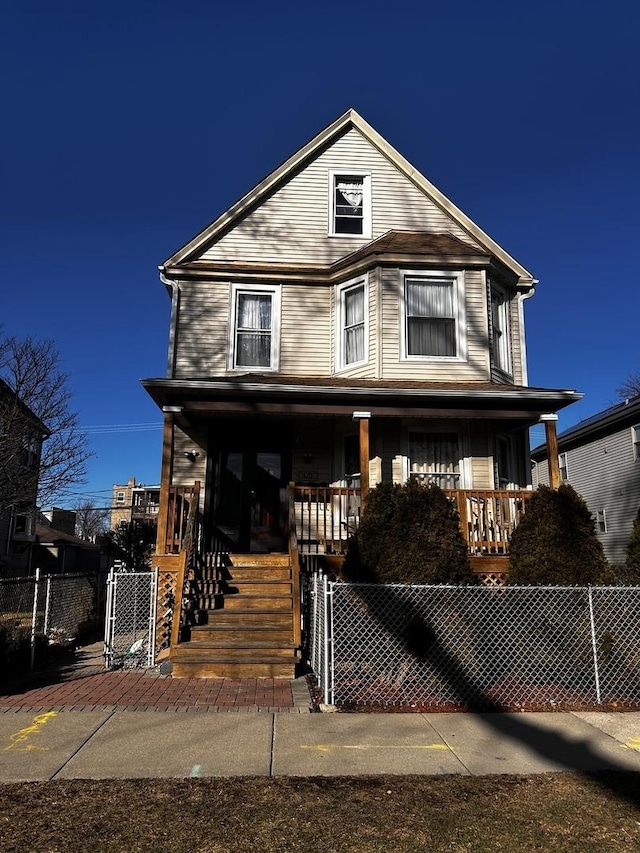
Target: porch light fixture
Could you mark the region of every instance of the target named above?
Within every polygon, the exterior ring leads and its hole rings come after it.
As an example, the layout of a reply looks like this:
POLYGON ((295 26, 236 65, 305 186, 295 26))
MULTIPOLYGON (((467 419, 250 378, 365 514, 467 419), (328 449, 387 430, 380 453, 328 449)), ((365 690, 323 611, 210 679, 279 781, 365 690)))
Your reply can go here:
POLYGON ((189 450, 191 451, 186 451, 184 452, 184 456, 193 462, 200 456, 199 452, 195 450, 189 450))
POLYGON ((558 421, 558 415, 554 413, 549 414, 541 414, 539 420, 542 423, 558 421))
POLYGON ((365 411, 354 411, 352 417, 353 420, 367 419, 371 419, 371 412, 365 411))
POLYGON ((162 407, 163 413, 180 414, 183 410, 183 406, 170 406, 166 405, 162 407))

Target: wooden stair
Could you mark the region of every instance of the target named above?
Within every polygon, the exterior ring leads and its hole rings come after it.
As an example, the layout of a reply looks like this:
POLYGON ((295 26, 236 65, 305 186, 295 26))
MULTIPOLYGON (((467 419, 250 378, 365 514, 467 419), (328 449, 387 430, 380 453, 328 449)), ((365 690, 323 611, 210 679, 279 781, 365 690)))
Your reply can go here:
POLYGON ((216 677, 237 678, 248 677, 293 678, 299 652, 294 642, 294 620, 296 612, 291 564, 288 555, 280 554, 229 554, 221 582, 213 576, 214 570, 205 563, 195 580, 197 610, 206 616, 202 624, 192 625, 189 640, 171 648, 170 657, 173 677, 216 677))

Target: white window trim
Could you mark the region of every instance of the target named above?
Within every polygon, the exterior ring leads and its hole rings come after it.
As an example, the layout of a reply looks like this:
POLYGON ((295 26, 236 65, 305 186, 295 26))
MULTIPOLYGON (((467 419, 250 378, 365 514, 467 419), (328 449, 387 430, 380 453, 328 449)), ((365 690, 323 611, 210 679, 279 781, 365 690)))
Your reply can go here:
POLYGON ((632 448, 634 460, 640 460, 640 424, 636 424, 631 427, 632 448))
POLYGON ((606 510, 607 509, 604 508, 596 510, 595 517, 597 532, 599 534, 604 534, 608 533, 608 526, 607 519, 606 510))
POLYGON ((401 269, 399 286, 400 330, 400 356, 402 360, 416 362, 467 362, 467 354, 466 307, 465 298, 465 276, 463 270, 419 270, 401 269), (415 278, 453 281, 454 312, 456 324, 457 354, 453 356, 407 355, 407 342, 406 291, 405 283, 407 278, 415 278))
POLYGON ((491 336, 492 354, 492 362, 495 369, 501 373, 509 376, 513 376, 513 363, 512 356, 510 302, 506 290, 490 280, 490 312, 492 332, 491 336), (496 347, 493 319, 493 300, 495 295, 499 300, 498 309, 502 334, 499 347, 496 347), (499 365, 497 359, 498 349, 500 358, 504 363, 499 365))
POLYGON ((569 475, 568 456, 567 452, 560 452, 558 455, 558 461, 561 483, 569 483, 569 475), (564 457, 564 465, 561 464, 564 457), (562 475, 564 470, 564 478, 562 475))
POLYGON ((255 370, 259 372, 275 372, 279 371, 280 346, 281 302, 281 285, 267 285, 232 283, 230 293, 230 297, 228 349, 228 370, 236 372, 245 372, 255 370), (272 314, 270 366, 264 366, 236 365, 236 320, 238 297, 240 293, 259 293, 272 295, 272 314))
POLYGON ((328 195, 329 199, 328 210, 328 236, 349 239, 371 239, 371 173, 356 169, 345 168, 337 170, 329 170, 328 195), (363 179, 363 218, 362 223, 363 229, 361 234, 336 233, 335 228, 335 184, 336 176, 352 175, 363 179))
POLYGON ((336 322, 335 359, 335 373, 353 369, 368 363, 369 359, 369 291, 368 274, 336 286, 335 291, 336 322), (346 291, 359 286, 363 286, 364 314, 364 358, 357 362, 345 363, 345 357, 344 319, 345 313, 344 305, 346 291))
POLYGON ((409 453, 409 433, 449 433, 457 435, 459 457, 458 462, 459 470, 458 489, 472 488, 469 476, 471 469, 471 459, 468 452, 466 434, 458 428, 451 428, 441 424, 428 427, 423 423, 407 427, 405 434, 405 452, 402 458, 403 481, 408 481, 411 475, 411 461, 409 453))

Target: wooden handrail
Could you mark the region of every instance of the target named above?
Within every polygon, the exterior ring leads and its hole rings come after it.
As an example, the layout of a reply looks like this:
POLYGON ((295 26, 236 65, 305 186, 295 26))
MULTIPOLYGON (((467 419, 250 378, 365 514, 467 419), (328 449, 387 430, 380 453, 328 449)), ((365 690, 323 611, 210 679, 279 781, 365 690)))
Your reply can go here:
MULTIPOLYGON (((199 508, 200 481, 196 481, 193 487, 173 487, 184 497, 189 489, 189 500, 183 535, 180 541, 179 558, 177 571, 171 630, 171 646, 178 644, 180 637, 180 629, 182 625, 183 603, 185 592, 185 584, 191 580, 190 575, 193 571, 196 554, 196 526, 199 508)), ((184 514, 184 504, 181 512, 184 514)), ((174 518, 174 523, 178 520, 174 518)), ((182 524, 180 519, 180 529, 182 524)))
POLYGON ((290 563, 292 575, 293 615, 293 641, 296 646, 300 646, 302 642, 301 611, 300 566, 296 518, 295 513, 295 483, 290 483, 288 491, 289 499, 288 526, 288 544, 290 563))

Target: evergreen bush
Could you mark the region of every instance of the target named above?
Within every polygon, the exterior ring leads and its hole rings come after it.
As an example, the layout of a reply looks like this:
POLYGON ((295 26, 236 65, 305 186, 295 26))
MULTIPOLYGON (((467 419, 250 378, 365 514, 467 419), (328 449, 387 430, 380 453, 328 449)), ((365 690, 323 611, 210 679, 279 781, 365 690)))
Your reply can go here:
POLYGON ((417 584, 472 583, 476 580, 468 560, 466 543, 460 530, 458 513, 455 507, 440 488, 434 485, 427 486, 415 479, 401 485, 384 482, 369 492, 359 526, 350 544, 343 570, 346 579, 358 582, 417 584))
POLYGON ((508 584, 559 585, 594 585, 614 583, 614 576, 605 558, 602 545, 597 536, 594 521, 585 502, 571 486, 563 483, 557 491, 541 485, 527 503, 525 512, 513 534, 510 546, 508 584))
POLYGON ((625 583, 633 585, 640 585, 640 507, 637 516, 633 526, 627 549, 627 556, 623 572, 620 579, 625 583))

